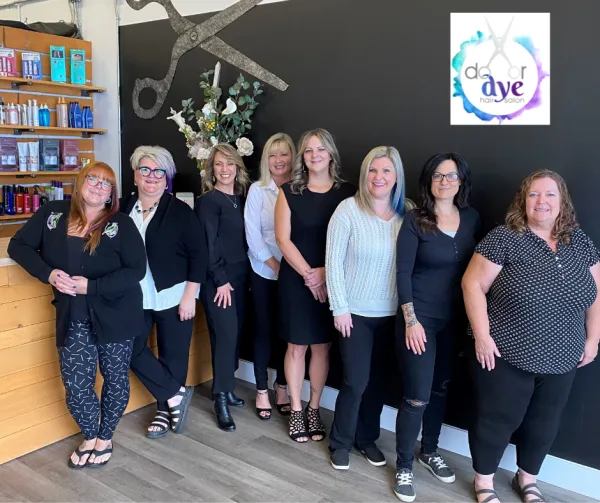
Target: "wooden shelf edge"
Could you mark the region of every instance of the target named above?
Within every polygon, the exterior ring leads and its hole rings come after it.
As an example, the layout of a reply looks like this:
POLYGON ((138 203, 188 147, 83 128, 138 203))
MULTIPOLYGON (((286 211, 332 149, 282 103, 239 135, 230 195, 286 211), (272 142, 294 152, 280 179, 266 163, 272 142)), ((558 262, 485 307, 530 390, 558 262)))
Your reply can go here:
POLYGON ((35 172, 27 171, 4 171, 0 172, 0 177, 15 177, 20 178, 29 177, 33 178, 50 176, 67 177, 71 176, 76 178, 81 170, 76 171, 39 171, 35 172))
POLYGON ((83 128, 68 128, 56 127, 15 125, 1 124, 0 127, 0 134, 5 134, 20 135, 25 132, 42 135, 57 136, 64 136, 68 133, 77 133, 81 134, 82 138, 88 138, 94 135, 101 135, 107 133, 109 130, 95 128, 91 129, 83 128))
POLYGON ((17 89, 24 85, 30 86, 37 85, 43 85, 61 88, 80 90, 83 96, 89 96, 89 93, 102 93, 106 91, 106 88, 90 85, 83 85, 58 82, 54 82, 50 80, 40 80, 28 79, 20 77, 12 77, 4 76, 0 78, 0 82, 9 82, 13 88, 17 89))

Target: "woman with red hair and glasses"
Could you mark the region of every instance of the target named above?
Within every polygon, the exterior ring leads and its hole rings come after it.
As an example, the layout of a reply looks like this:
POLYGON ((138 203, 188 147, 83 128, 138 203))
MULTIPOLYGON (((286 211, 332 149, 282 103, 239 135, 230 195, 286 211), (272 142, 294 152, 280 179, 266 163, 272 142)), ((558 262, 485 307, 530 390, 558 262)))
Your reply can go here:
POLYGON ((71 456, 68 465, 74 469, 104 466, 112 455, 112 436, 129 400, 129 368, 134 337, 144 326, 140 281, 145 275, 146 261, 143 241, 130 218, 119 211, 116 182, 113 170, 105 163, 97 162, 84 168, 77 177, 71 201, 53 201, 41 207, 9 242, 8 254, 31 275, 53 287, 56 312, 56 341, 67 406, 82 432, 85 440, 71 456), (94 390, 98 360, 104 380, 100 402, 94 390))

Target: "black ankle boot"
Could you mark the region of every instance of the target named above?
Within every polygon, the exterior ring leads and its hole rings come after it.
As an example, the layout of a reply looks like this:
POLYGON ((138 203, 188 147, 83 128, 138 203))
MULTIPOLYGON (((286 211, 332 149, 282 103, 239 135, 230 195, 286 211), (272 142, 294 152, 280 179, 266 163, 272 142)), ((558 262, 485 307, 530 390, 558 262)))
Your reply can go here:
POLYGON ((214 393, 213 396, 214 404, 214 408, 217 420, 218 427, 223 430, 231 432, 235 431, 236 427, 233 419, 230 412, 226 393, 214 393))
POLYGON ((234 392, 230 392, 226 393, 227 397, 228 406, 241 407, 245 405, 245 401, 244 400, 237 397, 234 392))

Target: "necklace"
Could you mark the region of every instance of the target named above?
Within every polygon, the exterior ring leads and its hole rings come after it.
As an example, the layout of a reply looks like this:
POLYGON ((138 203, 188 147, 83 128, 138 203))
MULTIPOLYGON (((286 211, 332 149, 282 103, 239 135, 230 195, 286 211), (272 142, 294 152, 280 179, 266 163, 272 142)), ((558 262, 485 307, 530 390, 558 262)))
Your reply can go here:
POLYGON ((232 201, 229 197, 228 195, 223 192, 223 194, 227 199, 233 206, 233 207, 237 209, 238 205, 237 204, 237 196, 234 196, 234 200, 232 201))
POLYGON ((158 205, 158 203, 160 202, 156 201, 153 206, 145 210, 142 210, 142 207, 141 202, 140 204, 138 200, 138 203, 135 208, 138 214, 140 213, 143 214, 150 213, 154 211, 158 205))

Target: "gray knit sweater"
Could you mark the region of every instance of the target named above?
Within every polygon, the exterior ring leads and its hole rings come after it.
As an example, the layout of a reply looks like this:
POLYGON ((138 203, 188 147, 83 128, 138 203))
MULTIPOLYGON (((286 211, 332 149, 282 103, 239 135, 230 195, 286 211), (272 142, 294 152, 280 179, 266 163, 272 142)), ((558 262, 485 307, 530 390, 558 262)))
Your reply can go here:
POLYGON ((326 259, 326 278, 330 308, 335 316, 349 312, 356 315, 369 317, 395 316, 397 308, 396 269, 396 239, 402 223, 402 217, 396 215, 387 222, 374 215, 370 215, 359 208, 353 196, 341 202, 329 222, 327 236, 326 259))

